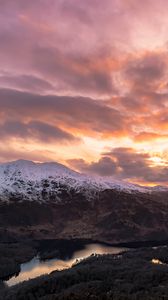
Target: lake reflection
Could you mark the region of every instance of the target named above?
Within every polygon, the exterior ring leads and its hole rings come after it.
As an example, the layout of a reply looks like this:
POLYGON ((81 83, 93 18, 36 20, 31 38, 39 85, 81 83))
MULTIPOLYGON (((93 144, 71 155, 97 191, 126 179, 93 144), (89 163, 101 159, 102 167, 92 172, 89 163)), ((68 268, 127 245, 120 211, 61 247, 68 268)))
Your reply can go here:
POLYGON ((85 258, 91 255, 92 254, 117 254, 122 252, 126 250, 126 248, 120 248, 107 246, 103 244, 94 243, 90 244, 85 245, 83 249, 74 252, 72 257, 70 258, 66 258, 62 260, 56 258, 44 261, 39 261, 41 260, 37 257, 34 258, 30 261, 21 265, 21 271, 17 277, 14 276, 6 282, 8 286, 11 286, 21 282, 27 280, 37 277, 41 275, 48 274, 55 270, 61 270, 69 268, 78 260, 85 258))

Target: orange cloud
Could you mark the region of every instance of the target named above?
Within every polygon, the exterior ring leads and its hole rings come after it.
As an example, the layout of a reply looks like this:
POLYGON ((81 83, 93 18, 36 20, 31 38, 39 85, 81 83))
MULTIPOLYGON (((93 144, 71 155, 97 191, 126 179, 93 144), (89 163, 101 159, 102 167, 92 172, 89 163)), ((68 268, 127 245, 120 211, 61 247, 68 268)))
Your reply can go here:
POLYGON ((141 132, 137 134, 134 137, 134 141, 140 143, 138 142, 142 143, 141 142, 151 141, 155 140, 166 139, 168 138, 168 133, 167 135, 165 134, 161 134, 153 132, 141 132))
POLYGON ((167 165, 159 166, 150 163, 152 159, 148 153, 141 153, 132 148, 114 148, 109 152, 103 153, 101 158, 97 161, 93 161, 89 163, 82 159, 72 159, 67 161, 69 165, 73 167, 77 170, 85 173, 96 174, 102 176, 110 176, 114 177, 118 179, 126 180, 131 182, 138 183, 143 185, 147 183, 149 185, 164 184, 168 182, 168 169, 167 165))
POLYGON ((1 45, 0 58, 1 63, 0 72, 0 128, 1 142, 0 155, 1 161, 10 158, 10 153, 5 154, 2 143, 6 144, 6 149, 10 149, 12 159, 20 156, 37 160, 39 152, 39 160, 51 159, 64 161, 68 159, 84 159, 77 162, 83 169, 101 174, 110 174, 112 169, 115 175, 134 181, 153 183, 159 181, 159 176, 163 177, 162 181, 166 182, 167 171, 154 156, 153 152, 162 152, 167 151, 168 123, 168 82, 167 78, 168 68, 167 37, 168 22, 167 13, 168 3, 164 0, 157 1, 149 0, 106 1, 94 0, 78 1, 74 0, 64 1, 49 1, 28 1, 17 0, 13 1, 0 1, 1 16, 0 21, 0 41, 1 45), (112 154, 101 155, 104 150, 112 148, 112 154))

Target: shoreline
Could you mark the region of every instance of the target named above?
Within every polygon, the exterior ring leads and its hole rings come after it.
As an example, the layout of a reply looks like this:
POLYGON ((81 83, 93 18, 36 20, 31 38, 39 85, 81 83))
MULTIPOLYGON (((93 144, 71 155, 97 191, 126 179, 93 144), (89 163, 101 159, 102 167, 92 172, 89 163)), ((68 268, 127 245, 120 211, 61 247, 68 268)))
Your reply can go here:
MULTIPOLYGON (((45 261, 58 258, 60 259, 64 257, 67 247, 71 257, 71 253, 73 254, 74 251, 83 249, 85 245, 90 244, 98 244, 105 245, 110 247, 119 248, 126 248, 132 250, 136 250, 143 248, 150 248, 157 247, 168 246, 168 240, 156 241, 137 241, 117 243, 111 243, 98 240, 86 239, 47 239, 43 240, 38 240, 26 241, 25 244, 30 244, 32 247, 30 251, 34 250, 34 254, 38 254, 41 261, 45 261)), ((12 278, 15 274, 19 274, 20 272, 19 270, 21 265, 28 262, 33 257, 28 255, 28 257, 20 262, 16 267, 16 272, 12 272, 11 274, 7 273, 7 276, 0 277, 0 282, 3 283, 8 279, 12 278)), ((12 243, 1 243, 0 245, 7 246, 11 245, 12 243)), ((19 241, 12 244, 15 245, 15 244, 19 245, 19 241)), ((22 248, 23 242, 20 245, 22 248)), ((12 257, 14 259, 17 257, 12 257)), ((17 256, 17 252, 16 255, 17 256)))

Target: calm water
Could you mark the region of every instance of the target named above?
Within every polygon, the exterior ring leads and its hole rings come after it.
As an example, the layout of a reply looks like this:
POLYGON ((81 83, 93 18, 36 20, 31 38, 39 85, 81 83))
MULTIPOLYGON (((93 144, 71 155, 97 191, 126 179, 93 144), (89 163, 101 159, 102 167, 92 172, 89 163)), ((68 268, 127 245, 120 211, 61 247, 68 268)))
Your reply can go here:
POLYGON ((74 251, 73 256, 72 254, 71 258, 66 258, 62 260, 58 259, 57 258, 44 261, 40 261, 39 257, 35 257, 30 261, 21 265, 21 271, 18 276, 14 276, 5 283, 9 286, 10 286, 14 285, 23 281, 31 279, 41 275, 48 274, 53 271, 56 270, 61 270, 69 268, 78 260, 85 258, 91 255, 92 254, 117 254, 122 252, 126 250, 126 248, 120 248, 107 246, 103 244, 95 243, 93 244, 88 244, 84 246, 82 250, 74 251))

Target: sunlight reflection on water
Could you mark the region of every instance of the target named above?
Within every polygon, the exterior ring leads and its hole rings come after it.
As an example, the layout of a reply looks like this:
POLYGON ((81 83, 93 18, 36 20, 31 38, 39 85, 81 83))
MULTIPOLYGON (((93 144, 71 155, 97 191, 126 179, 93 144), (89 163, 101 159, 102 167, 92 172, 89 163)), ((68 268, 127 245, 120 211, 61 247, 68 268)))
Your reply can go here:
POLYGON ((57 258, 44 261, 40 261, 38 257, 35 257, 30 261, 21 265, 21 271, 18 276, 14 276, 5 283, 9 286, 10 286, 14 285, 23 281, 37 277, 44 274, 48 274, 55 270, 61 270, 69 268, 78 260, 84 259, 85 258, 93 254, 117 254, 126 250, 126 248, 122 248, 112 247, 100 244, 94 243, 95 244, 91 244, 85 245, 84 249, 80 250, 74 252, 72 257, 69 260, 68 258, 63 260, 57 259, 57 258))

